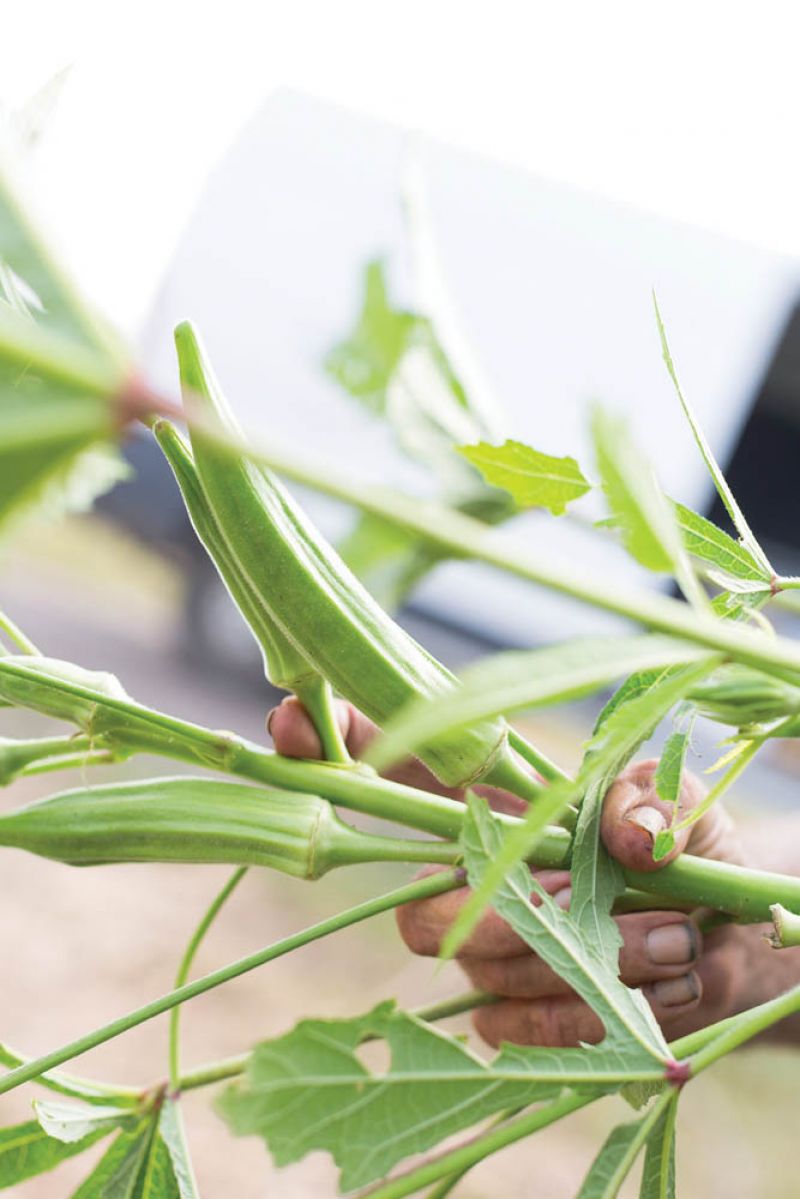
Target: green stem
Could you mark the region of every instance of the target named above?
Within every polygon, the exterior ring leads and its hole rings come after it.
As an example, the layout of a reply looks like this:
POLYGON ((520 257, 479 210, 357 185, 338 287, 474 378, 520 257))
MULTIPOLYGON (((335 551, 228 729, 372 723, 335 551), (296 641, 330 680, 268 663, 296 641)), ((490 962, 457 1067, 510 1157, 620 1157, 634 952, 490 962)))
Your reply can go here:
MULTIPOLYGON (((65 679, 44 675, 26 666, 0 658, 0 698, 85 725, 87 734, 126 752, 146 751, 169 758, 186 761, 282 789, 318 795, 344 807, 454 841, 461 835, 466 810, 460 802, 383 779, 363 765, 346 766, 283 757, 227 732, 217 732, 150 709, 129 700, 114 699, 65 679)), ((753 870, 685 855, 669 865, 654 872, 624 872, 629 888, 678 900, 680 906, 708 906, 749 922, 770 922, 770 906, 778 901, 790 911, 800 913, 800 879, 753 870)), ((550 826, 536 845, 535 863, 542 867, 566 867, 569 863, 571 840, 566 830, 550 826)), ((516 817, 500 815, 496 819, 510 828, 521 824, 516 817)), ((544 791, 539 803, 546 804, 549 793, 544 791)))
POLYGON ((347 765, 352 765, 352 759, 347 749, 343 734, 337 720, 332 689, 329 683, 319 675, 314 675, 305 682, 295 684, 294 692, 310 717, 322 744, 322 757, 329 762, 347 765))
POLYGON ((534 746, 516 730, 511 728, 508 735, 509 745, 545 780, 551 783, 568 780, 569 776, 534 746))
MULTIPOLYGON (((451 1194, 460 1181, 464 1178, 472 1167, 471 1163, 465 1166, 439 1183, 427 1194, 426 1199, 444 1199, 451 1194)), ((502 1113, 489 1123, 488 1130, 494 1129, 504 1124, 522 1112, 524 1107, 518 1107, 502 1113)))
MULTIPOLYGON (((0 738, 0 784, 5 785, 22 773, 37 773, 33 768, 36 764, 53 759, 69 759, 69 765, 89 755, 93 748, 92 740, 84 735, 64 735, 59 737, 16 740, 0 738)), ((56 765, 39 767, 41 769, 55 769, 56 765)))
POLYGON ((557 1121, 595 1100, 597 1094, 570 1093, 513 1121, 501 1125, 440 1156, 423 1163, 409 1172, 362 1193, 363 1199, 401 1199, 459 1171, 463 1171, 492 1154, 519 1140, 524 1138, 557 1121))
POLYGON ((309 464, 305 459, 288 451, 237 443, 237 448, 253 459, 288 477, 359 508, 447 549, 452 556, 478 559, 507 572, 669 635, 725 653, 731 658, 796 684, 800 671, 800 646, 785 637, 771 637, 697 611, 678 600, 629 587, 616 588, 605 578, 594 578, 584 570, 574 573, 541 560, 526 548, 515 548, 481 522, 437 503, 418 500, 387 488, 355 482, 327 466, 309 464))
MULTIPOLYGON (((473 991, 412 1010, 411 1014, 424 1021, 431 1023, 446 1019, 456 1015, 498 1002, 498 997, 484 992, 473 991)), ((201 1066, 181 1076, 179 1082, 179 1088, 181 1092, 206 1086, 238 1076, 244 1072, 252 1054, 246 1053, 235 1057, 201 1066)), ((377 1038, 367 1037, 364 1043, 377 1038)))
POLYGON ((771 911, 774 927, 774 933, 770 940, 774 948, 786 948, 800 946, 800 915, 787 911, 780 903, 771 905, 771 911))
POLYGON ((707 907, 724 912, 745 923, 771 922, 771 905, 779 901, 791 911, 800 913, 800 877, 775 874, 684 854, 661 870, 649 872, 624 871, 627 885, 640 891, 679 901, 678 906, 707 907))
MULTIPOLYGON (((188 978, 191 967, 197 952, 210 927, 227 900, 232 894, 247 872, 248 867, 239 867, 231 876, 209 906, 188 943, 178 968, 175 979, 175 989, 180 989, 188 978)), ((169 1069, 170 1087, 173 1092, 177 1092, 179 1088, 180 1018, 181 1006, 177 1005, 170 1013, 169 1038, 169 1069)))
POLYGON ((701 1072, 720 1058, 746 1042, 752 1039, 779 1021, 800 1012, 800 986, 796 986, 781 996, 749 1010, 725 1022, 726 1027, 707 1044, 694 1053, 689 1059, 692 1076, 701 1072))
POLYGON ((34 656, 41 656, 41 652, 36 646, 11 619, 6 613, 0 611, 0 632, 3 632, 23 653, 34 656))
POLYGON ((449 870, 422 878, 344 911, 211 973, 184 985, 69 1043, 13 1070, 0 1080, 0 1094, 4 1094, 52 1069, 197 996, 205 993, 266 963, 330 934, 411 901, 440 894, 463 885, 463 874, 457 870, 449 870))

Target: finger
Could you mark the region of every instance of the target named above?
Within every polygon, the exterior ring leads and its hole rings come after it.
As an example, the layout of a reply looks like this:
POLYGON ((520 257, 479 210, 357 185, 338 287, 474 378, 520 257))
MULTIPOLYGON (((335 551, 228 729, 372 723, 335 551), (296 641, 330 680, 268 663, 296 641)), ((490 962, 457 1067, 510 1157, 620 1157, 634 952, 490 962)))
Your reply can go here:
POLYGON ((651 871, 664 866, 688 848, 694 853, 730 860, 739 860, 735 833, 731 822, 722 808, 715 806, 693 826, 676 834, 674 849, 658 862, 653 861, 652 850, 656 835, 672 823, 674 814, 680 822, 701 802, 705 795, 704 785, 690 772, 684 772, 676 813, 671 805, 658 798, 655 786, 656 761, 651 759, 628 766, 611 787, 605 799, 602 821, 602 837, 609 852, 628 868, 641 871, 651 871))
MULTIPOLYGON (((629 987, 674 978, 686 973, 698 959, 701 951, 700 933, 684 914, 657 911, 623 916, 617 922, 624 940, 620 955, 620 970, 622 979, 629 987)), ((531 951, 520 956, 487 958, 461 956, 461 965, 475 987, 503 997, 536 999, 571 994, 572 988, 531 951)))
POLYGON ((576 996, 552 997, 532 1001, 518 1000, 507 1000, 477 1009, 472 1018, 477 1032, 488 1044, 496 1048, 504 1041, 522 1045, 533 1045, 556 1048, 577 1046, 582 1043, 596 1044, 604 1037, 604 1027, 598 1016, 576 996))
MULTIPOLYGON (((578 996, 568 995, 531 1000, 510 999, 478 1009, 473 1016, 473 1023, 480 1036, 495 1048, 505 1041, 517 1044, 557 1048, 600 1043, 606 1032, 600 1019, 578 996)), ((672 979, 662 980, 643 989, 657 1020, 671 1038, 695 1027, 703 993, 703 983, 698 973, 693 971, 672 979)))
MULTIPOLYGON (((324 758, 320 739, 310 717, 297 697, 291 695, 286 697, 266 715, 266 731, 273 738, 274 749, 283 756, 316 760, 324 758)), ((335 714, 349 753, 356 759, 361 758, 369 744, 378 734, 379 730, 373 722, 349 702, 338 699, 335 703, 335 714)), ((446 787, 418 758, 409 758, 385 772, 385 776, 395 782, 452 798, 463 799, 463 789, 446 787)), ((524 800, 496 788, 477 786, 476 791, 485 796, 493 810, 516 815, 521 814, 527 806, 524 800)))
MULTIPOLYGON (((423 900, 414 901, 398 909, 397 918, 400 932, 408 947, 416 954, 433 957, 439 955, 443 940, 471 893, 466 887, 423 900)), ((458 958, 495 958, 516 957, 531 952, 527 945, 493 909, 488 908, 459 951, 458 958)), ((555 895, 569 886, 569 874, 564 871, 537 871, 536 878, 548 893, 555 895)))
MULTIPOLYGON (((319 760, 323 755, 320 739, 310 717, 298 699, 292 695, 284 698, 280 704, 269 712, 266 723, 267 731, 272 737, 276 751, 284 756, 319 760)), ((376 726, 350 703, 338 699, 335 703, 335 715, 349 751, 353 757, 358 758, 377 733, 376 726)))
POLYGON ((659 1024, 670 1040, 681 1034, 682 1028, 692 1022, 700 1007, 703 996, 703 982, 699 971, 693 970, 672 979, 664 979, 641 988, 647 999, 659 1024))

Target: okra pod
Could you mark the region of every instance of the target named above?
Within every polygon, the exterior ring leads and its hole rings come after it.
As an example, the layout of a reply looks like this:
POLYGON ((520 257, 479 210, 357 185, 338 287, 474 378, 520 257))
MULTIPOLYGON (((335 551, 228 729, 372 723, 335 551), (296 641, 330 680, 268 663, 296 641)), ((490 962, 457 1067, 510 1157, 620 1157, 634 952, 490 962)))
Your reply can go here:
POLYGON ((788 683, 738 664, 730 664, 723 667, 696 685, 687 697, 694 702, 701 714, 713 720, 739 728, 771 722, 800 712, 800 689, 788 683))
POLYGON ((261 649, 266 676, 275 686, 295 693, 309 712, 320 737, 325 758, 330 761, 345 762, 350 760, 332 707, 333 697, 328 683, 276 624, 263 600, 239 567, 204 493, 190 450, 174 426, 161 419, 154 424, 153 432, 173 472, 195 531, 215 566, 221 579, 261 649))
MULTIPOLYGON (((241 436, 191 325, 179 324, 175 334, 184 398, 189 411, 192 450, 205 495, 242 574, 265 603, 275 623, 336 690, 381 725, 412 699, 434 699, 451 691, 456 679, 388 616, 315 529, 279 481, 267 470, 255 465, 224 440, 225 433, 241 436)), ((511 789, 532 799, 539 789, 517 762, 508 745, 504 720, 484 721, 432 739, 418 754, 440 779, 449 786, 465 786, 480 780, 511 789)))
POLYGON ((455 863, 460 851, 455 843, 386 837, 363 833, 340 820, 330 803, 313 795, 275 791, 248 785, 199 778, 179 777, 73 789, 0 816, 0 844, 73 865, 95 865, 126 862, 217 863, 264 866, 304 879, 317 879, 334 867, 379 861, 455 863))

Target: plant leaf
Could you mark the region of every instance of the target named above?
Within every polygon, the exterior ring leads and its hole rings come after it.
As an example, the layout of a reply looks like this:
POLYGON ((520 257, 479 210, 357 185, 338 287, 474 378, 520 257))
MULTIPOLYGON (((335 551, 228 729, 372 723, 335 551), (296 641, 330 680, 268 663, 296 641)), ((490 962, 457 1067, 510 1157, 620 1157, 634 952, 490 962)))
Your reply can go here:
MULTIPOLYGON (((601 1047, 607 1052, 616 1052, 634 1068, 638 1061, 664 1061, 669 1051, 649 1006, 641 993, 630 990, 619 980, 617 963, 611 947, 611 938, 604 925, 600 924, 602 944, 598 952, 588 921, 581 889, 588 890, 585 867, 579 880, 579 924, 560 908, 531 875, 526 863, 518 862, 507 874, 502 884, 493 894, 492 903, 495 910, 542 959, 593 1009, 603 1022, 607 1035, 601 1047), (531 903, 532 890, 537 896, 539 903, 531 903)), ((475 890, 481 886, 488 868, 495 860, 503 842, 503 834, 484 800, 470 793, 462 840, 469 883, 475 890)), ((602 898, 606 903, 612 889, 609 885, 602 898)), ((594 1051, 587 1049, 583 1052, 588 1056, 594 1051)))
POLYGON ((554 784, 531 805, 520 825, 507 833, 492 862, 488 864, 482 880, 459 912, 444 940, 441 951, 443 956, 452 956, 474 927, 509 871, 516 865, 534 854, 537 841, 547 824, 557 820, 569 804, 580 800, 590 787, 621 769, 638 746, 650 736, 655 726, 678 700, 682 699, 697 681, 714 670, 722 659, 716 656, 679 669, 669 668, 632 698, 617 702, 608 714, 602 712, 576 778, 554 784))
POLYGON ((768 582, 770 578, 746 547, 705 518, 680 503, 674 503, 673 507, 686 550, 691 555, 702 560, 735 579, 768 582))
POLYGON ((610 638, 588 638, 532 651, 511 651, 489 657, 464 672, 459 687, 449 695, 437 697, 435 702, 416 702, 405 706, 398 715, 387 723, 381 736, 369 747, 365 760, 380 771, 428 741, 432 735, 457 729, 487 715, 505 713, 576 699, 599 689, 621 675, 651 667, 672 665, 702 659, 708 652, 667 637, 645 634, 610 638))
POLYGON ((180 1107, 170 1099, 166 1099, 163 1104, 159 1122, 160 1137, 168 1153, 177 1189, 178 1199, 199 1199, 199 1193, 187 1147, 180 1107))
POLYGON ((666 803, 676 804, 680 793, 682 776, 689 739, 689 733, 676 731, 668 737, 663 749, 656 769, 654 782, 658 796, 666 803))
POLYGON ((675 1199, 675 1125, 678 1097, 677 1091, 671 1102, 666 1107, 655 1124, 648 1138, 647 1143, 639 1199, 675 1199))
POLYGON ((29 294, 35 299, 38 316, 44 326, 105 356, 119 359, 121 350, 91 312, 45 243, 39 231, 28 219, 29 204, 18 195, 7 169, 0 169, 0 259, 29 290, 29 294))
POLYGON ((82 1140, 94 1133, 101 1130, 106 1133, 119 1126, 122 1122, 131 1118, 131 1109, 108 1105, 104 1106, 82 1106, 54 1101, 34 1101, 33 1106, 38 1121, 48 1136, 68 1144, 82 1140))
POLYGON ((196 1190, 181 1189, 173 1162, 172 1153, 162 1133, 162 1117, 151 1113, 132 1128, 121 1132, 94 1170, 73 1195, 73 1199, 196 1199, 196 1190))
POLYGON ((665 329, 654 292, 653 301, 663 358, 680 403, 717 491, 741 539, 742 543, 767 578, 771 578, 775 572, 751 530, 720 468, 692 409, 682 391, 669 348, 665 329))
POLYGON ((642 1147, 646 1135, 647 1115, 639 1120, 617 1125, 608 1136, 591 1166, 576 1199, 615 1199, 642 1147))
POLYGON ((567 504, 583 495, 592 488, 573 457, 553 457, 518 441, 507 440, 500 446, 481 441, 476 445, 462 445, 457 447, 459 453, 478 469, 487 483, 508 491, 520 508, 539 507, 548 508, 553 515, 561 515, 566 509, 567 504))
MULTIPOLYGON (((263 1136, 277 1165, 289 1164, 316 1149, 327 1149, 341 1169, 341 1189, 348 1190, 385 1176, 396 1163, 499 1111, 552 1097, 573 1081, 602 1090, 618 1087, 622 1079, 643 1070, 642 1059, 599 1051, 589 1059, 581 1050, 550 1050, 507 1045, 492 1062, 486 1064, 459 1041, 385 1002, 361 1017, 345 1020, 303 1020, 286 1035, 255 1047, 243 1079, 228 1088, 217 1103, 218 1110, 234 1134, 263 1136), (386 1038, 391 1054, 390 1068, 382 1073, 371 1073, 357 1055, 359 1045, 375 1037, 386 1038)), ((657 1074, 658 1064, 647 1058, 644 1073, 657 1074)))
POLYGON ((79 1140, 66 1143, 50 1136, 37 1121, 30 1121, 16 1126, 0 1129, 0 1189, 5 1189, 36 1175, 53 1169, 63 1161, 82 1152, 108 1133, 108 1128, 101 1128, 79 1140))
POLYGON ((571 865, 571 888, 570 915, 580 931, 608 966, 618 974, 618 957, 622 939, 617 923, 610 914, 615 900, 625 890, 625 882, 621 867, 608 853, 601 838, 601 822, 603 802, 607 788, 607 779, 603 778, 589 788, 582 803, 575 832, 571 865))
POLYGON ((625 545, 634 558, 651 571, 673 573, 687 598, 698 606, 707 607, 707 600, 688 559, 673 511, 659 486, 652 468, 634 444, 624 421, 595 407, 591 427, 602 484, 613 516, 621 528, 625 545))

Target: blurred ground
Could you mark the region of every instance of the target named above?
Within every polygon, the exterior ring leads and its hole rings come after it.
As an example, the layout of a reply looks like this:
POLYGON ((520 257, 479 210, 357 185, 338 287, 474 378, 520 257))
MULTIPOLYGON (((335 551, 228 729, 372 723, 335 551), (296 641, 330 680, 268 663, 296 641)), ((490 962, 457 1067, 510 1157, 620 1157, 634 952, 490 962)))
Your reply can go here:
MULTIPOLYGON (((77 870, 5 850, 0 868, 4 917, 0 924, 0 961, 6 963, 0 995, 0 1039, 26 1054, 43 1053, 169 989, 182 948, 204 909, 230 871, 223 867, 122 866, 77 870)), ((133 696, 176 714, 261 739, 265 703, 200 665, 189 665, 176 653, 181 615, 181 581, 177 573, 91 520, 18 537, 4 566, 2 605, 49 654, 116 672, 133 696)), ((354 1014, 393 994, 406 1006, 420 1005, 463 989, 457 969, 410 958, 397 938, 389 915, 293 954, 187 1005, 184 1011, 183 1061, 188 1066, 241 1052, 259 1039, 284 1031, 301 1015, 354 1014)), ((795 1159, 797 1053, 762 1049, 741 1052, 687 1089, 680 1118, 679 1193, 684 1199, 796 1199, 799 1185, 785 1165, 795 1159)), ((216 967, 407 877, 408 869, 383 867, 329 877, 314 886, 252 870, 214 928, 197 961, 198 973, 216 967)), ((570 1199, 606 1131, 628 1111, 619 1099, 610 1101, 495 1157, 467 1177, 457 1192, 464 1199, 570 1199)), ((278 1195, 293 1199, 317 1199, 335 1194, 335 1173, 323 1154, 277 1172, 260 1141, 232 1141, 202 1091, 185 1096, 188 1132, 203 1199, 258 1199, 278 1195)), ((165 1075, 166 1021, 162 1017, 70 1064, 74 1072, 136 1084, 147 1084, 165 1075)), ((17 1199, 66 1199, 103 1150, 99 1148, 15 1189, 17 1199)), ((568 713, 537 722, 534 733, 545 749, 568 764, 588 726, 568 713)), ((16 782, 0 800, 8 808, 81 779, 73 773, 16 782)), ((0 1124, 28 1118, 34 1087, 0 1098, 0 1124)), ((0 736, 37 732, 45 723, 20 713, 2 712, 0 736)), ((169 762, 139 759, 115 770, 115 777, 176 772, 169 762)), ((94 769, 90 779, 100 781, 109 773, 94 769)))

